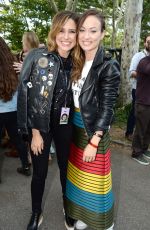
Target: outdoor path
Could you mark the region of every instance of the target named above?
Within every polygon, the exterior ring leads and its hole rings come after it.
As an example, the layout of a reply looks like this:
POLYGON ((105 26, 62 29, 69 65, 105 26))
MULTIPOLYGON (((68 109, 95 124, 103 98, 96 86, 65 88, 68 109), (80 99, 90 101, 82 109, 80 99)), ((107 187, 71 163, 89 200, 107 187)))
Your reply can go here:
MULTIPOLYGON (((134 161, 130 157, 130 148, 124 147, 117 145, 112 145, 112 162, 113 184, 113 188, 116 202, 115 209, 115 226, 114 230, 150 230, 150 166, 143 166, 134 161)), ((25 230, 30 217, 31 210, 30 187, 31 176, 30 178, 17 174, 16 169, 20 165, 19 159, 15 159, 3 157, 3 153, 1 149, 0 165, 2 162, 2 184, 0 184, 0 230, 25 230)), ((50 166, 49 164, 49 171, 46 186, 44 197, 44 221, 40 229, 41 230, 65 230, 64 223, 64 219, 62 209, 61 190, 59 182, 59 172, 57 166, 56 160, 55 158, 50 166)))

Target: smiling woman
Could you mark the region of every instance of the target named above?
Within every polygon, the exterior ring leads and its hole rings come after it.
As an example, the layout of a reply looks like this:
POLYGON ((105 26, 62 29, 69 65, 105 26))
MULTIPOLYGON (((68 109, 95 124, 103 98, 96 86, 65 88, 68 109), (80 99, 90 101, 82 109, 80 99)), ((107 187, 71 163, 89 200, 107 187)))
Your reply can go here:
POLYGON ((57 34, 56 38, 56 42, 58 47, 58 51, 61 57, 62 56, 66 58, 68 55, 71 49, 75 46, 76 42, 76 26, 73 20, 71 19, 69 19, 65 24, 58 34, 57 34))
POLYGON ((61 57, 67 58, 70 52, 74 47, 76 43, 76 25, 74 21, 75 20, 71 18, 67 19, 59 17, 55 18, 54 19, 48 37, 48 49, 49 51, 53 51, 57 49, 61 57), (63 24, 63 28, 62 26, 63 24))
POLYGON ((85 12, 80 18, 77 32, 78 36, 77 45, 74 52, 74 63, 72 75, 72 86, 75 108, 73 122, 73 139, 71 147, 68 165, 66 197, 66 210, 68 215, 72 218, 78 220, 76 223, 76 229, 84 229, 88 226, 96 230, 113 230, 113 210, 114 204, 112 188, 110 155, 111 155, 109 146, 110 142, 109 133, 109 129, 112 119, 113 113, 113 109, 118 93, 120 74, 118 63, 105 54, 104 50, 101 46, 101 41, 103 40, 105 33, 105 23, 103 15, 98 11, 93 9, 85 12))
MULTIPOLYGON (((70 146, 72 135, 72 125, 73 101, 70 80, 70 74, 72 67, 72 60, 71 55, 76 43, 76 27, 78 19, 75 13, 68 11, 64 11, 59 13, 54 17, 48 37, 48 48, 35 49, 29 53, 24 62, 20 78, 21 80, 18 98, 18 125, 21 133, 27 135, 28 135, 32 152, 31 152, 33 167, 33 174, 31 186, 32 202, 32 215, 27 230, 37 230, 43 219, 41 206, 42 200, 48 168, 49 153, 52 137, 55 144, 58 164, 60 171, 60 178, 63 196, 63 201, 64 201, 66 189, 66 183, 67 165, 70 146), (63 119, 63 123, 62 120, 65 116, 68 119, 63 119)), ((74 223, 74 221, 65 214, 65 224, 68 230, 74 223)))

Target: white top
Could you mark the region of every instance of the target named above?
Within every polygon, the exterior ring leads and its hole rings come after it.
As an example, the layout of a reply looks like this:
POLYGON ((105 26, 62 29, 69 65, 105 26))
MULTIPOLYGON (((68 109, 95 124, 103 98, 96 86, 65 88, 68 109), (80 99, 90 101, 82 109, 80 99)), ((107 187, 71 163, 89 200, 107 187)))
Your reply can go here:
MULTIPOLYGON (((142 59, 150 54, 145 50, 142 51, 137 53, 133 56, 133 57, 131 61, 129 72, 130 77, 132 75, 130 74, 134 71, 136 71, 138 65, 141 60, 142 59)), ((132 88, 132 89, 136 89, 137 80, 135 78, 131 78, 132 88)))
POLYGON ((92 65, 93 61, 94 60, 89 60, 91 61, 86 61, 82 70, 81 77, 77 82, 73 82, 72 84, 72 88, 74 101, 74 106, 77 108, 79 108, 79 98, 82 88, 87 77, 92 65))

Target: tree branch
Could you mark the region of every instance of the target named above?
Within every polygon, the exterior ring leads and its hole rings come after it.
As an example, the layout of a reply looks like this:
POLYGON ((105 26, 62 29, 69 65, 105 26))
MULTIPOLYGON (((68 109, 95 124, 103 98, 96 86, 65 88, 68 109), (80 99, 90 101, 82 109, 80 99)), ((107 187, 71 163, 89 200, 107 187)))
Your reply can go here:
POLYGON ((59 13, 57 12, 59 11, 57 6, 55 0, 48 0, 48 2, 49 6, 53 9, 55 13, 59 13))
POLYGON ((3 9, 9 10, 10 7, 8 5, 0 3, 0 7, 5 8, 3 9))
POLYGON ((75 11, 77 6, 78 0, 66 0, 66 6, 65 10, 75 11))
POLYGON ((117 32, 118 28, 120 22, 123 17, 124 12, 125 10, 126 2, 123 0, 122 0, 121 5, 119 12, 119 14, 118 18, 116 22, 116 30, 117 32))

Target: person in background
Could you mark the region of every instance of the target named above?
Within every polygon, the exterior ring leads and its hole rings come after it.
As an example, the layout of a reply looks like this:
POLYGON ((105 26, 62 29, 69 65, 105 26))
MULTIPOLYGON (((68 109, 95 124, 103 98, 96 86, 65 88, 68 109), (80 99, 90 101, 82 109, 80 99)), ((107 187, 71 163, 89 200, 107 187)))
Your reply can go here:
POLYGON ((40 46, 39 40, 38 37, 34 31, 28 31, 30 32, 25 32, 23 35, 22 39, 22 43, 23 49, 19 55, 17 55, 18 59, 18 62, 14 62, 14 64, 13 65, 16 72, 16 73, 20 73, 22 67, 23 61, 26 56, 32 49, 37 48, 40 46))
POLYGON ((67 178, 66 197, 66 211, 69 216, 77 221, 74 229, 84 229, 88 227, 98 230, 113 229, 113 214, 114 202, 113 198, 111 172, 109 128, 113 117, 113 110, 118 94, 118 90, 120 79, 120 67, 117 61, 112 59, 110 54, 106 54, 101 44, 105 34, 105 22, 104 18, 100 12, 94 9, 91 9, 83 13, 83 14, 80 18, 77 32, 78 36, 77 41, 77 45, 75 49, 74 64, 72 74, 72 86, 75 109, 73 123, 73 141, 71 146, 71 150, 69 158, 67 178))
POLYGON ((147 35, 144 40, 144 47, 145 49, 140 52, 136 53, 133 57, 131 61, 130 70, 129 68, 129 73, 131 78, 132 88, 132 103, 130 112, 128 118, 127 122, 127 126, 125 136, 129 141, 132 141, 133 139, 133 135, 135 124, 135 104, 136 96, 135 98, 136 93, 136 89, 137 79, 136 81, 137 75, 137 67, 141 59, 149 55, 150 53, 150 48, 149 44, 150 40, 150 35, 147 35))
POLYGON ((28 163, 27 152, 27 147, 25 143, 22 140, 21 136, 18 135, 17 120, 17 93, 18 81, 18 77, 14 69, 13 68, 13 62, 15 61, 15 57, 14 56, 5 42, 3 38, 0 37, 0 140, 1 142, 1 137, 3 126, 6 130, 11 141, 14 145, 18 151, 22 164, 21 168, 18 168, 23 171, 23 174, 27 176, 31 175, 30 168, 28 163))
MULTIPOLYGON (((20 74, 23 63, 24 60, 26 56, 31 50, 39 47, 40 45, 38 37, 34 31, 27 31, 29 32, 25 32, 22 37, 22 46, 23 48, 21 52, 17 55, 17 61, 15 61, 13 65, 14 69, 18 75, 19 74, 20 74)), ((30 164, 32 163, 29 149, 28 151, 28 160, 30 164)), ((19 169, 17 170, 19 173, 23 171, 22 170, 21 168, 17 168, 19 169)))
MULTIPOLYGON (((143 165, 149 165, 149 163, 147 159, 150 159, 150 152, 148 151, 148 147, 150 143, 150 55, 148 56, 147 56, 141 60, 137 67, 137 81, 136 96, 135 113, 136 121, 135 130, 133 138, 132 147, 133 151, 132 152, 132 159, 143 165)), ((149 42, 149 48, 150 46, 150 40, 149 42)))
MULTIPOLYGON (((65 199, 67 166, 71 140, 72 136, 72 124, 73 102, 70 80, 70 74, 72 67, 72 55, 76 42, 76 27, 78 18, 75 13, 68 11, 64 11, 59 13, 54 17, 48 37, 48 48, 41 48, 32 50, 28 55, 24 61, 20 77, 20 83, 18 95, 18 127, 23 136, 28 135, 30 144, 33 168, 33 173, 31 185, 32 207, 32 214, 28 225, 27 230, 37 230, 43 219, 42 210, 42 200, 45 186, 45 182, 47 175, 49 154, 52 138, 54 141, 56 149, 57 160, 60 172, 60 179, 62 188, 63 200, 65 199), (67 113, 69 117, 68 122, 61 124, 60 119, 63 113, 67 113)), ((65 215, 65 223, 67 229, 71 229, 73 220, 65 215)))
MULTIPOLYGON (((19 74, 21 70, 23 61, 25 57, 30 50, 34 48, 38 48, 40 45, 41 47, 45 44, 39 44, 39 40, 35 32, 31 31, 29 32, 25 32, 23 35, 22 40, 23 48, 21 52, 16 55, 16 59, 13 65, 15 70, 17 74, 19 74)), ((4 129, 2 141, 2 146, 11 149, 11 151, 5 153, 6 156, 9 157, 18 157, 18 151, 16 149, 9 140, 9 137, 5 129, 4 129)))

